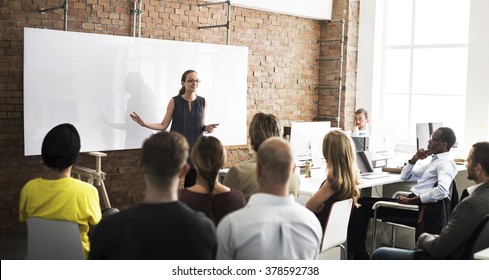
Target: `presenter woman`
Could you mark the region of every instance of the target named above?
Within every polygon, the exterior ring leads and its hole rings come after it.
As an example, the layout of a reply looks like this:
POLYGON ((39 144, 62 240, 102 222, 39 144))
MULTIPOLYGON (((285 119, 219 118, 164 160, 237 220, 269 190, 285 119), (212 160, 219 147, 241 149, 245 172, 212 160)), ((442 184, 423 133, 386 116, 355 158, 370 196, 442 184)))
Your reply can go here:
MULTIPOLYGON (((178 95, 173 97, 169 102, 166 113, 161 123, 145 123, 135 111, 129 116, 140 125, 147 128, 160 131, 165 131, 171 122, 171 126, 170 131, 175 131, 180 133, 186 137, 191 151, 194 144, 199 137, 203 135, 203 132, 212 133, 218 124, 213 124, 205 125, 205 116, 207 105, 204 98, 196 94, 200 82, 197 71, 192 70, 186 70, 181 77, 181 88, 178 95)), ((190 169, 185 178, 184 187, 189 187, 196 184, 197 173, 189 157, 188 161, 190 169)))

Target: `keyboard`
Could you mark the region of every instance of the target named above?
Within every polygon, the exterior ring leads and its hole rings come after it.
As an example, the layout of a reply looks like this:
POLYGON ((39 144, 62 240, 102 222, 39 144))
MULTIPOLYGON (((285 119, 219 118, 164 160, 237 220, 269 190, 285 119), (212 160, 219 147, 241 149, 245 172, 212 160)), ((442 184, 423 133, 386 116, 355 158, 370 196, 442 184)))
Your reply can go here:
POLYGON ((360 174, 361 178, 364 179, 375 179, 379 178, 388 177, 389 175, 388 173, 380 172, 366 172, 368 173, 364 173, 360 174))

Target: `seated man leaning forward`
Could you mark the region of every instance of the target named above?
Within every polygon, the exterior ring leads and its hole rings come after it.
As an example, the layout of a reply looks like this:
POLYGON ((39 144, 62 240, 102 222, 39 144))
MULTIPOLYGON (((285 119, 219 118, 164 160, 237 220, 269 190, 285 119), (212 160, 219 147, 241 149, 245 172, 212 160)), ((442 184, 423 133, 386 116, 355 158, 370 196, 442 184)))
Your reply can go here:
MULTIPOLYGON (((241 191, 244 195, 247 202, 250 196, 258 190, 258 182, 256 176, 256 158, 253 158, 247 161, 244 161, 230 168, 224 179, 223 184, 241 191)), ((260 112, 254 115, 249 125, 249 135, 252 148, 256 153, 263 141, 271 137, 280 137, 282 129, 277 116, 260 112)), ((289 180, 289 193, 298 198, 300 180, 297 175, 293 174, 289 180)))
MULTIPOLYGON (((439 235, 424 233, 418 238, 417 247, 427 253, 433 258, 438 259, 459 259, 468 258, 463 253, 464 243, 468 241, 471 235, 485 216, 489 214, 489 142, 480 142, 473 145, 467 160, 467 178, 475 181, 476 185, 471 187, 472 192, 456 206, 448 222, 439 235)), ((395 248, 388 248, 384 247, 376 250, 372 255, 372 259, 401 259, 406 260, 414 258, 416 250, 410 250, 395 248)))
POLYGON ((262 143, 258 151, 256 172, 259 185, 258 192, 252 195, 247 205, 243 208, 227 215, 220 223, 217 228, 218 242, 218 250, 217 259, 238 259, 242 260, 273 259, 316 259, 319 251, 319 247, 322 235, 322 231, 319 221, 312 212, 295 201, 293 196, 289 196, 288 182, 294 168, 294 163, 288 143, 284 139, 273 137, 262 143))
POLYGON ((214 223, 202 213, 196 212, 178 200, 177 193, 180 179, 184 178, 189 168, 187 161, 189 147, 185 138, 177 132, 159 132, 146 139, 142 148, 141 165, 146 185, 146 193, 142 203, 134 207, 109 216, 103 219, 94 232, 89 259, 168 259, 183 260, 196 259, 214 259, 217 246, 214 223))
MULTIPOLYGON (((454 131, 447 127, 441 127, 434 131, 431 138, 428 142, 428 150, 420 149, 404 167, 401 174, 401 179, 408 181, 417 181, 416 185, 410 189, 412 193, 409 197, 403 197, 399 198, 398 202, 402 204, 423 204, 437 202, 450 196, 450 186, 457 173, 456 165, 450 156, 450 150, 456 141, 456 137, 454 131), (422 160, 429 156, 431 157, 429 164, 422 160)), ((379 200, 386 201, 398 201, 392 198, 383 198, 361 197, 358 202, 361 206, 353 210, 350 220, 348 232, 348 250, 349 258, 358 259, 369 259, 366 249, 365 243, 369 220, 373 215, 372 205, 379 200)), ((406 219, 417 219, 418 215, 417 211, 406 210, 390 208, 383 208, 379 214, 382 218, 386 216, 393 217, 400 217, 406 219)), ((439 233, 446 224, 448 217, 444 217, 443 221, 436 222, 436 224, 424 224, 424 230, 433 233, 439 233)))

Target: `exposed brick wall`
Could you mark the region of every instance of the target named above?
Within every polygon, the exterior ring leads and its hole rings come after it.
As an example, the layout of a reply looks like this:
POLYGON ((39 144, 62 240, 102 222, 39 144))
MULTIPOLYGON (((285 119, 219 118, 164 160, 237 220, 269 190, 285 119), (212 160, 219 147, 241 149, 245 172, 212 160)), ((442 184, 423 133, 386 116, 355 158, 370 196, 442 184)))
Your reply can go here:
MULTIPOLYGON (((333 24, 289 16, 233 7, 231 19, 230 44, 249 47, 248 95, 247 104, 249 121, 254 114, 260 111, 276 114, 287 125, 292 121, 311 121, 318 115, 337 115, 337 91, 320 92, 315 88, 319 82, 338 79, 334 71, 339 65, 326 66, 317 61, 320 56, 335 50, 318 43, 319 39, 337 31, 333 24)), ((18 222, 18 203, 20 190, 27 181, 41 175, 43 170, 38 156, 24 157, 23 150, 23 27, 63 30, 64 21, 62 10, 40 15, 38 8, 54 7, 61 4, 62 0, 0 0, 0 235, 25 231, 25 226, 18 222)), ((142 10, 141 37, 147 38, 225 44, 226 28, 198 29, 199 26, 222 24, 227 21, 227 7, 221 6, 198 7, 198 0, 181 1, 177 0, 144 0, 142 10)), ((124 36, 132 36, 133 28, 132 1, 108 0, 70 0, 68 12, 68 31, 83 32, 124 36)), ((111 151, 102 161, 102 168, 107 174, 105 182, 112 205, 119 208, 126 208, 140 201, 144 194, 144 184, 138 164, 139 150, 111 151)), ((352 116, 354 109, 356 61, 356 40, 350 40, 355 37, 356 27, 347 28, 345 51, 342 111, 342 115, 352 116)), ((335 0, 333 10, 333 19, 346 19, 347 25, 358 22, 358 1, 335 0)), ((249 158, 252 152, 249 145, 227 147, 228 158, 227 167, 249 158)), ((95 162, 92 156, 80 155, 79 164, 94 168, 95 162)))
POLYGON ((338 100, 339 94, 338 88, 339 84, 339 72, 340 64, 338 60, 334 60, 320 61, 320 77, 319 84, 321 85, 318 89, 319 107, 318 114, 321 119, 332 121, 332 126, 338 126, 345 129, 351 128, 353 124, 353 118, 355 109, 356 87, 356 70, 358 38, 358 28, 359 0, 338 0, 333 2, 332 17, 332 21, 326 21, 321 23, 321 36, 320 40, 328 42, 321 42, 321 47, 320 58, 338 58, 343 54, 343 64, 341 84, 341 100, 338 100), (342 36, 342 24, 341 20, 345 20, 344 29, 344 34, 343 53, 341 53, 341 42, 329 40, 339 40, 342 36), (337 123, 338 117, 338 102, 340 107, 340 124, 337 123))

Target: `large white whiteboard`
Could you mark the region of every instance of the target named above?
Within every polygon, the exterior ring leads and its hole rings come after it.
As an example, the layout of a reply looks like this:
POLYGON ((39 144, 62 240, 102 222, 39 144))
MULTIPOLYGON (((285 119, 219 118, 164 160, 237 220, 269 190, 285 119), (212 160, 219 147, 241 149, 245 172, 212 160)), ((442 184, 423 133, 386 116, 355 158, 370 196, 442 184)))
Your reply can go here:
MULTIPOLYGON (((331 20, 332 10, 332 0, 230 0, 231 5, 241 7, 269 12, 289 15, 320 20, 331 20)), ((207 0, 204 2, 223 2, 223 0, 207 0)))
POLYGON ((130 119, 129 113, 136 110, 146 122, 161 122, 171 97, 177 95, 181 86, 180 79, 183 72, 189 69, 197 70, 202 81, 197 94, 206 98, 208 108, 205 123, 221 123, 212 135, 221 140, 224 145, 246 145, 247 71, 248 49, 243 47, 140 38, 38 29, 24 28, 24 155, 39 155, 43 138, 48 131, 57 124, 68 122, 76 126, 81 136, 82 152, 120 150, 140 148, 143 142, 153 131, 139 126, 130 119))

